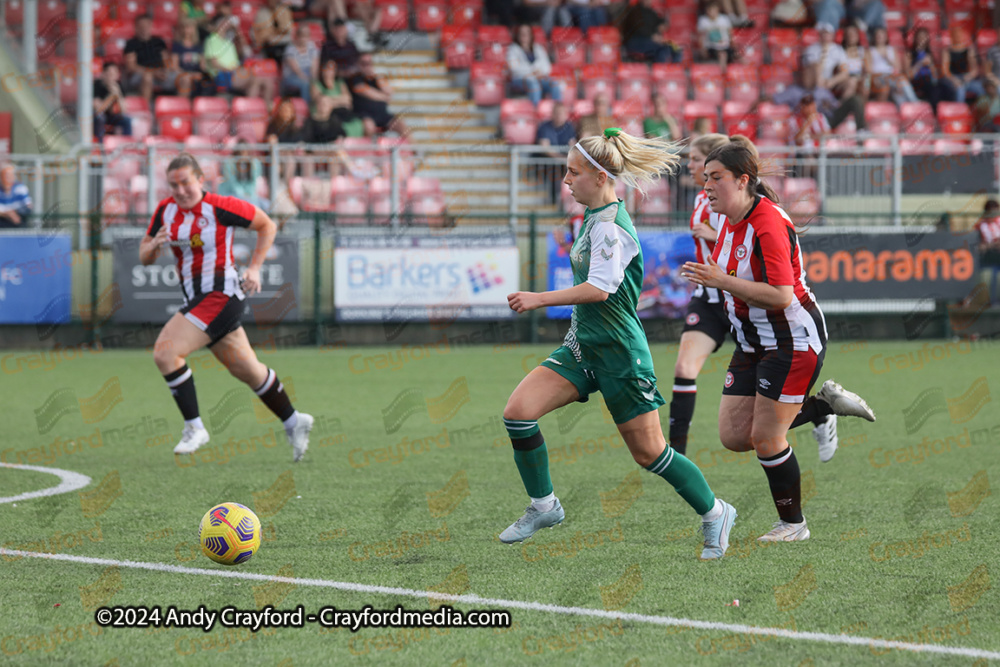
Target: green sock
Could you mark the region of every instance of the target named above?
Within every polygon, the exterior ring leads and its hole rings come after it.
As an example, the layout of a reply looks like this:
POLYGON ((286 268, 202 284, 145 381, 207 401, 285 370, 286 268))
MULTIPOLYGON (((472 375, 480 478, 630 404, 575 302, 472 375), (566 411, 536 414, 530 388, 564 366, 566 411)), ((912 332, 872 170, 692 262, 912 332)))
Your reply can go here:
POLYGON ((505 420, 504 421, 511 439, 514 450, 514 459, 526 490, 530 498, 543 498, 553 492, 552 482, 549 473, 547 450, 536 421, 505 420))
POLYGON ((699 468, 691 461, 668 445, 662 454, 646 469, 660 476, 673 486, 677 493, 700 515, 707 514, 715 505, 715 496, 699 468))

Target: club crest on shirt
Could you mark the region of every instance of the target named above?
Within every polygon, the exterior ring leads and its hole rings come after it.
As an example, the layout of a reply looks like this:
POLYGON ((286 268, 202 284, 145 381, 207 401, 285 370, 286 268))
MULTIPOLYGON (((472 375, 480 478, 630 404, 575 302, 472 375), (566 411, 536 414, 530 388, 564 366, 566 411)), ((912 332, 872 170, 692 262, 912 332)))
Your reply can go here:
POLYGON ((725 380, 725 387, 727 388, 731 387, 734 383, 734 377, 732 373, 733 372, 727 372, 727 374, 725 380))
POLYGON ((605 244, 609 247, 612 247, 619 242, 619 238, 612 239, 609 235, 605 235, 604 240, 605 244))
POLYGON ((738 245, 735 251, 735 255, 738 260, 742 260, 746 258, 748 251, 747 247, 744 245, 738 245))
POLYGON ((697 313, 691 313, 687 315, 686 321, 689 326, 693 326, 699 323, 700 318, 697 313))
POLYGON ((208 220, 200 216, 196 221, 195 226, 199 229, 204 229, 209 224, 208 220))

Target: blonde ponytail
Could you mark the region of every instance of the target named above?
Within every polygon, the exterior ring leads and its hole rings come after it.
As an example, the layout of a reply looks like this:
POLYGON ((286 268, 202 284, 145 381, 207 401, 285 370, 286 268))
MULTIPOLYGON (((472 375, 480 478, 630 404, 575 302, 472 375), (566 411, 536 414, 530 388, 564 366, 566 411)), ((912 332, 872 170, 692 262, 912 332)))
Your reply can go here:
POLYGON ((665 173, 674 173, 679 165, 678 144, 659 137, 651 138, 635 137, 616 128, 607 128, 603 135, 586 137, 579 141, 582 148, 599 164, 617 179, 644 194, 644 185, 651 183, 665 173))

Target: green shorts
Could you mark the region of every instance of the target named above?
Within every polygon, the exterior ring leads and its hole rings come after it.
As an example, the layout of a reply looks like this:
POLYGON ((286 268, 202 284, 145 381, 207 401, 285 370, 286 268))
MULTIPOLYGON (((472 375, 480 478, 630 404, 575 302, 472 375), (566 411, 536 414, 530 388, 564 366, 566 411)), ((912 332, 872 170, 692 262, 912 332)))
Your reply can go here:
POLYGON ((657 409, 666 403, 656 387, 656 378, 654 374, 638 375, 630 377, 612 377, 595 372, 582 363, 577 361, 570 349, 562 345, 547 357, 540 365, 554 371, 572 383, 580 394, 579 402, 587 402, 590 394, 599 391, 603 395, 606 405, 616 424, 622 424, 638 416, 657 409))

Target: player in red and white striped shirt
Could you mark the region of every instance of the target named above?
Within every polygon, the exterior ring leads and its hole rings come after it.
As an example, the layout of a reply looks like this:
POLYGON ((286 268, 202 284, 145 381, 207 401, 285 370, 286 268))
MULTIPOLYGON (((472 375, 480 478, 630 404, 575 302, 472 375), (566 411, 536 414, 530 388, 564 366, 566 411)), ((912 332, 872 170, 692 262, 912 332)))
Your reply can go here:
MULTIPOLYGON (((697 391, 696 380, 708 356, 719 349, 730 332, 731 326, 723 308, 722 299, 718 289, 697 285, 688 306, 676 361, 672 398, 670 405, 669 440, 671 447, 684 455, 696 401, 697 391)), ((711 256, 723 217, 711 211, 706 193, 703 189, 696 197, 690 223, 690 229, 695 241, 696 261, 703 264, 711 256)), ((722 134, 712 133, 700 136, 690 144, 688 170, 697 185, 704 186, 704 158, 713 150, 729 142, 730 138, 722 134)))
POLYGON ((725 447, 736 452, 754 450, 765 470, 780 519, 761 541, 796 541, 808 539, 809 531, 801 511, 799 465, 786 439, 788 428, 837 412, 875 420, 865 401, 836 385, 826 396, 808 397, 824 360, 827 335, 824 317, 806 283, 801 251, 792 221, 778 205, 774 192, 759 176, 755 151, 733 142, 712 151, 705 159, 705 190, 713 210, 726 217, 711 258, 705 263, 686 262, 683 274, 698 285, 723 289, 727 314, 733 326, 738 343, 726 377, 720 409, 720 437, 725 447))
POLYGON ((990 295, 991 303, 996 303, 1000 297, 997 288, 997 278, 1000 273, 1000 203, 995 199, 989 199, 985 204, 982 218, 976 223, 975 228, 980 236, 980 263, 982 268, 991 270, 990 289, 990 295))
POLYGON ((307 448, 314 417, 296 411, 275 372, 257 359, 241 323, 245 297, 242 287, 250 294, 261 291, 260 269, 277 233, 275 223, 259 208, 233 197, 223 197, 203 191, 204 174, 193 156, 184 152, 168 164, 167 177, 172 195, 158 205, 139 250, 140 260, 145 266, 154 262, 163 247, 169 247, 176 258, 185 304, 164 326, 154 346, 154 360, 165 379, 185 420, 182 438, 174 450, 175 455, 192 453, 210 440, 200 417, 193 376, 185 357, 206 345, 235 377, 249 385, 266 405, 282 420, 296 461, 300 460, 307 448), (234 227, 246 228, 257 233, 256 246, 241 283, 233 257, 234 227))

